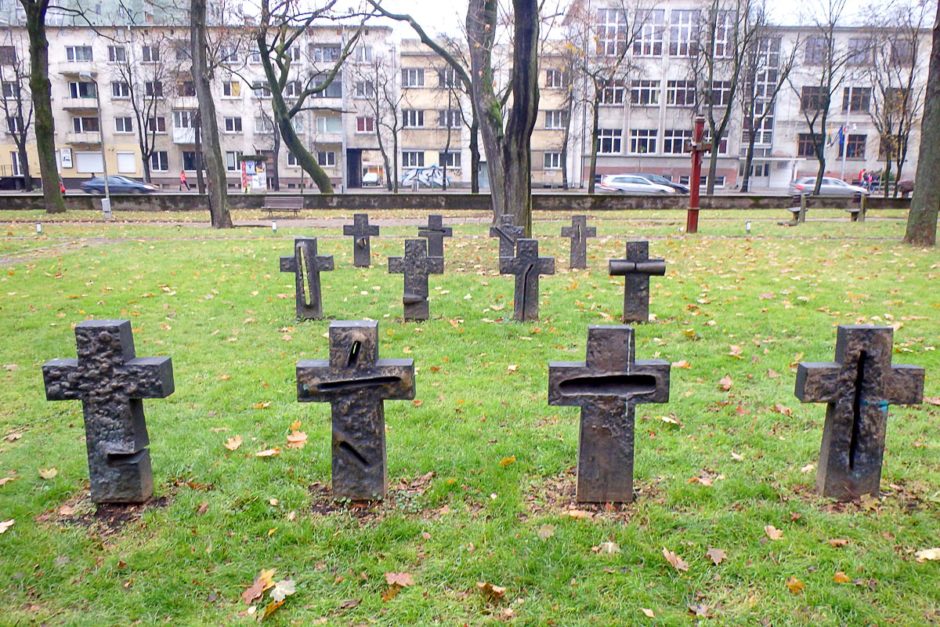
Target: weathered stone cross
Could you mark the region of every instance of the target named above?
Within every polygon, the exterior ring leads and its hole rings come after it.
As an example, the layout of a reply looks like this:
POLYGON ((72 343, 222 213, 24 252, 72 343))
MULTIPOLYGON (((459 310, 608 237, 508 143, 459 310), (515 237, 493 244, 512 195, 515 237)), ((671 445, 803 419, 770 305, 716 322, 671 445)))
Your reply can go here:
POLYGON ((444 257, 444 237, 452 237, 453 233, 452 227, 443 227, 442 216, 437 214, 432 214, 428 216, 428 222, 426 226, 419 227, 418 236, 427 239, 427 244, 428 256, 433 257, 444 257))
POLYGON ((379 226, 369 225, 369 219, 367 214, 354 214, 354 224, 350 225, 343 225, 343 231, 344 235, 353 237, 354 245, 354 267, 369 267, 371 263, 371 257, 370 236, 379 236, 380 232, 379 226))
POLYGON ((637 403, 668 403, 670 379, 670 363, 662 360, 635 361, 634 331, 629 326, 589 326, 586 362, 550 362, 549 367, 549 404, 581 406, 581 414, 577 475, 577 501, 595 503, 624 503, 633 501, 634 435, 634 410, 637 403))
POLYGON ((334 265, 333 256, 317 256, 317 238, 296 238, 294 244, 294 256, 280 257, 280 271, 295 273, 296 313, 298 319, 322 319, 322 308, 320 271, 333 271, 334 265))
POLYGON ((570 238, 570 260, 569 267, 572 269, 582 269, 586 268, 587 238, 596 237, 596 228, 587 226, 587 215, 573 215, 571 226, 561 228, 561 236, 570 238))
POLYGON ((299 402, 330 402, 332 412, 332 485, 335 498, 362 501, 383 499, 386 493, 386 461, 384 399, 407 400, 415 397, 414 365, 412 359, 378 359, 378 322, 370 321, 333 321, 329 328, 330 350, 329 360, 306 360, 297 362, 296 373, 299 402))
POLYGON ((538 241, 534 239, 520 238, 517 242, 518 251, 516 257, 501 257, 499 261, 500 274, 515 274, 514 309, 514 317, 517 321, 538 320, 539 296, 539 275, 544 274, 550 275, 555 273, 554 258, 538 256, 538 241))
POLYGON ((504 214, 499 217, 498 223, 490 228, 489 237, 499 237, 499 258, 508 258, 513 256, 517 240, 525 233, 522 227, 515 226, 513 216, 508 214, 504 214))
POLYGON ((797 372, 795 394, 802 402, 827 402, 827 409, 816 481, 817 491, 825 496, 841 500, 852 500, 864 494, 878 495, 879 491, 889 404, 917 404, 923 400, 925 372, 923 368, 909 365, 891 365, 893 328, 861 325, 860 326, 838 326, 835 363, 800 363, 797 372))
POLYGON ((644 323, 649 321, 649 304, 650 294, 649 285, 650 275, 663 276, 667 268, 664 259, 650 259, 648 251, 649 246, 647 241, 635 241, 626 243, 626 259, 615 259, 609 260, 609 275, 614 276, 625 276, 624 307, 622 322, 637 322, 644 323))
POLYGON ((96 503, 143 503, 153 495, 153 481, 142 399, 167 397, 175 391, 171 358, 136 358, 130 321, 124 320, 83 321, 75 327, 78 359, 58 359, 47 362, 42 368, 47 400, 82 400, 92 501, 96 503))
POLYGON ((442 274, 444 270, 444 259, 440 256, 428 256, 426 247, 428 242, 423 239, 405 240, 405 248, 404 257, 389 257, 388 262, 388 273, 402 273, 404 277, 404 288, 403 299, 405 320, 427 320, 429 316, 429 308, 428 297, 429 293, 428 282, 428 274, 442 274))

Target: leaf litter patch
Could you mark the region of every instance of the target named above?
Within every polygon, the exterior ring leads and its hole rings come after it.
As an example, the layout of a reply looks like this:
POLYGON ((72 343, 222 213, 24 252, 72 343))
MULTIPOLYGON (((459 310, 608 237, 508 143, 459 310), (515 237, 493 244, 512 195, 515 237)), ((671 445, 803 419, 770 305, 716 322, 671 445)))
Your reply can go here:
POLYGON ((402 477, 388 486, 385 500, 363 501, 351 501, 347 499, 335 499, 329 484, 314 482, 307 488, 311 498, 311 512, 317 516, 348 515, 364 524, 379 522, 392 514, 420 515, 426 511, 419 501, 429 487, 435 475, 434 471, 412 478, 402 477))
MULTIPOLYGON (((522 520, 526 520, 531 516, 565 516, 578 519, 599 520, 624 523, 629 523, 635 512, 634 503, 625 504, 611 503, 579 503, 576 499, 577 476, 575 467, 571 467, 559 474, 531 482, 524 497, 527 511, 519 515, 522 520)), ((655 483, 634 482, 634 500, 657 500, 661 494, 655 483)))

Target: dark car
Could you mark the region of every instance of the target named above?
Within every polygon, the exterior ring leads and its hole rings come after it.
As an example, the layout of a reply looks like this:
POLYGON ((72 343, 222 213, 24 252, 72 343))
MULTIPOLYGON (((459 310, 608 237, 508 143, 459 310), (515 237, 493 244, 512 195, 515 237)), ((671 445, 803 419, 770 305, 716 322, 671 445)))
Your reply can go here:
POLYGON ((686 194, 690 192, 689 186, 674 182, 663 176, 655 174, 643 173, 639 173, 634 175, 644 178, 655 184, 662 185, 673 188, 678 193, 686 194))
MULTIPOLYGON (((159 189, 155 186, 121 176, 108 176, 108 183, 109 193, 116 194, 144 194, 153 193, 159 189)), ((81 184, 81 189, 85 192, 91 194, 105 194, 105 182, 103 177, 95 177, 81 184)))

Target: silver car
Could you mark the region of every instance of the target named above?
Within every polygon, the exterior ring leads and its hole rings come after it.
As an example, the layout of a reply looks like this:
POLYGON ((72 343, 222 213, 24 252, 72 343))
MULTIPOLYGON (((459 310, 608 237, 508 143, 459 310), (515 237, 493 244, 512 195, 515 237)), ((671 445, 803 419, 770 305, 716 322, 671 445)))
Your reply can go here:
POLYGON ((629 194, 675 194, 676 190, 670 187, 658 184, 640 176, 632 175, 609 175, 602 177, 601 181, 597 186, 597 190, 601 192, 629 194))
MULTIPOLYGON (((869 191, 863 187, 849 184, 839 179, 827 177, 822 178, 819 196, 859 197, 862 195, 868 195, 869 191)), ((799 178, 791 182, 789 189, 790 194, 795 195, 809 195, 813 193, 816 181, 816 176, 799 178)))

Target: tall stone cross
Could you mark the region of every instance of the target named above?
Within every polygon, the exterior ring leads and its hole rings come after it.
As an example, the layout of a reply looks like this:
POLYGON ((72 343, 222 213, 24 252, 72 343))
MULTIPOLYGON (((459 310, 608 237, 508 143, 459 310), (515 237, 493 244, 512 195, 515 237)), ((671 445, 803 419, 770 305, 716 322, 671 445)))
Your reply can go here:
POLYGON ((429 316, 429 307, 428 298, 429 294, 428 281, 429 274, 442 274, 444 270, 444 259, 440 256, 428 256, 427 247, 427 241, 423 239, 405 240, 405 251, 403 257, 389 257, 388 262, 388 273, 400 273, 404 275, 404 286, 403 299, 405 320, 427 320, 429 316))
POLYGON ((889 404, 917 404, 923 400, 925 372, 923 368, 909 365, 892 365, 893 328, 859 325, 838 327, 834 363, 800 363, 797 372, 795 395, 803 402, 827 402, 827 408, 816 480, 817 491, 824 496, 842 500, 852 500, 864 494, 878 495, 879 491, 889 404))
POLYGON ((514 318, 518 321, 538 320, 539 296, 539 275, 544 274, 550 275, 555 273, 554 258, 538 256, 538 241, 534 239, 520 238, 517 242, 518 251, 516 257, 501 257, 499 261, 499 269, 501 274, 515 274, 514 309, 514 318))
POLYGON ((317 256, 317 238, 297 238, 294 242, 294 256, 280 257, 280 271, 295 273, 296 314, 298 319, 319 319, 323 317, 322 308, 320 271, 333 271, 334 265, 333 256, 317 256))
POLYGON ((415 395, 414 365, 412 359, 378 359, 378 327, 376 321, 333 321, 329 326, 330 359, 297 361, 296 372, 299 402, 330 402, 332 412, 332 485, 335 498, 357 501, 382 500, 386 493, 386 460, 384 400, 412 400, 415 395))
POLYGON ((428 216, 428 221, 427 225, 419 227, 418 236, 427 239, 427 244, 428 256, 433 257, 444 257, 444 237, 452 237, 453 233, 452 228, 443 226, 442 216, 437 214, 432 214, 428 216))
POLYGON ((636 403, 668 403, 670 380, 670 363, 662 360, 635 361, 634 333, 632 327, 618 326, 589 326, 586 362, 550 362, 549 367, 549 404, 581 407, 581 421, 579 438, 576 497, 578 502, 597 503, 627 503, 633 501, 634 435, 634 412, 636 403))
POLYGON ((561 228, 561 236, 570 238, 570 260, 569 267, 572 269, 582 269, 586 268, 587 238, 596 237, 596 227, 587 227, 587 215, 573 215, 571 226, 561 228))
POLYGON ((650 259, 648 251, 650 245, 645 241, 626 242, 626 259, 609 259, 609 275, 614 276, 625 276, 624 307, 622 322, 637 322, 644 323, 649 321, 649 301, 650 297, 649 282, 651 276, 663 276, 667 268, 664 259, 650 259))
POLYGON ((512 257, 515 251, 516 243, 524 233, 524 228, 515 226, 513 216, 504 214, 499 217, 497 224, 491 227, 489 232, 489 236, 499 238, 499 258, 506 258, 512 257))
POLYGON ((82 400, 92 501, 96 503, 143 503, 153 495, 153 481, 142 399, 167 397, 175 391, 171 359, 167 357, 153 358, 136 358, 130 321, 123 320, 82 321, 75 327, 78 359, 59 359, 48 361, 42 368, 47 400, 82 400))
POLYGON ((343 230, 344 236, 353 236, 354 248, 354 267, 369 267, 371 263, 371 257, 370 236, 379 236, 380 232, 379 226, 369 225, 369 219, 367 214, 354 214, 354 223, 351 225, 344 225, 343 230))

